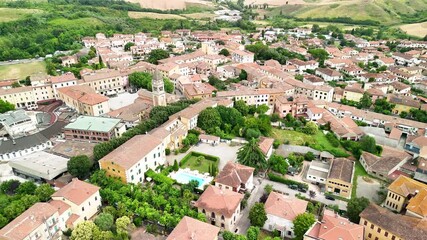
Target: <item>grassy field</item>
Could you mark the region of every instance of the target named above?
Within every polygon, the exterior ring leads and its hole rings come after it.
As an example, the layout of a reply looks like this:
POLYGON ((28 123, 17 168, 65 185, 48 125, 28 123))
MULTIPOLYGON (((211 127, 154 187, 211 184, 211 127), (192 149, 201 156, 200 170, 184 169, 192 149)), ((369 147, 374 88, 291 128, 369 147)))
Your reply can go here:
POLYGON ((202 154, 200 153, 196 153, 201 156, 194 156, 196 155, 192 153, 194 152, 191 152, 185 156, 181 161, 181 168, 189 168, 192 170, 196 170, 200 172, 201 173, 209 173, 209 167, 213 165, 217 167, 218 167, 219 162, 219 158, 216 162, 208 159, 207 155, 202 154), (198 160, 198 158, 201 158, 201 161, 198 160))
POLYGON ((30 63, 26 63, 9 65, 0 66, 0 80, 12 79, 16 79, 21 80, 32 74, 42 72, 46 72, 45 67, 45 63, 43 62, 34 62, 30 63))
POLYGON ((401 29, 407 33, 407 34, 419 37, 423 37, 427 35, 427 22, 421 22, 423 23, 419 23, 402 25, 401 24, 400 29, 401 29))
POLYGON ((186 19, 186 18, 179 15, 173 14, 164 14, 149 12, 135 12, 130 11, 128 14, 130 18, 138 19, 142 18, 159 19, 186 19))
POLYGON ((286 143, 292 145, 307 145, 317 150, 322 151, 327 151, 337 156, 347 156, 346 151, 341 147, 336 147, 332 146, 322 131, 318 131, 315 135, 308 135, 300 132, 288 130, 283 130, 274 128, 271 135, 273 138, 278 140, 282 143, 286 143))
POLYGON ((26 9, 6 8, 0 8, 0 24, 1 22, 5 22, 14 21, 20 19, 31 14, 35 14, 44 12, 42 10, 34 9, 26 9))

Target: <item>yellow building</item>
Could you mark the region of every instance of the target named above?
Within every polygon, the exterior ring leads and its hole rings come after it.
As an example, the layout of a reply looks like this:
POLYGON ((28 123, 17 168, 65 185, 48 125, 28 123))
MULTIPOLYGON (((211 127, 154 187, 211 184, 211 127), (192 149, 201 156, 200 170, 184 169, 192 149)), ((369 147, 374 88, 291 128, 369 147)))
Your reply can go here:
POLYGON ((110 153, 102 158, 99 162, 100 168, 106 171, 107 176, 116 177, 120 178, 124 183, 136 183, 143 182, 145 178, 145 172, 150 169, 154 170, 159 166, 164 164, 166 159, 165 156, 165 147, 161 140, 151 135, 145 134, 147 135, 137 135, 132 138, 110 153))
POLYGON ((354 162, 348 159, 344 158, 333 159, 326 183, 326 191, 336 194, 342 197, 349 198, 351 197, 352 187, 352 182, 354 171, 354 162))
POLYGON ((99 116, 108 113, 110 110, 109 104, 108 102, 109 98, 102 95, 98 94, 90 87, 86 85, 77 85, 75 86, 65 87, 57 89, 58 95, 58 99, 63 101, 66 105, 74 109, 81 114, 93 116, 99 116))
POLYGON ((388 208, 393 211, 400 212, 406 208, 406 215, 415 217, 420 218, 427 217, 427 185, 417 181, 401 175, 388 187, 388 193, 385 202, 384 206, 388 208))
POLYGON ((371 203, 360 215, 360 225, 364 226, 364 236, 366 240, 424 240, 427 235, 427 222, 424 220, 394 213, 386 209, 371 203))
POLYGON ((0 89, 0 99, 1 99, 15 105, 17 108, 26 107, 30 107, 35 106, 36 108, 36 99, 33 93, 33 88, 30 86, 27 86, 23 87, 14 88, 6 89, 0 89))
POLYGON ((419 101, 417 100, 412 99, 411 97, 399 96, 393 95, 389 95, 388 97, 388 101, 393 104, 395 104, 395 105, 392 111, 395 114, 399 114, 404 111, 407 112, 408 112, 412 109, 419 109, 421 105, 419 101))
POLYGON ((363 97, 364 91, 362 88, 357 85, 352 85, 354 86, 346 86, 344 90, 343 97, 344 98, 347 100, 358 102, 359 102, 362 97, 363 97))

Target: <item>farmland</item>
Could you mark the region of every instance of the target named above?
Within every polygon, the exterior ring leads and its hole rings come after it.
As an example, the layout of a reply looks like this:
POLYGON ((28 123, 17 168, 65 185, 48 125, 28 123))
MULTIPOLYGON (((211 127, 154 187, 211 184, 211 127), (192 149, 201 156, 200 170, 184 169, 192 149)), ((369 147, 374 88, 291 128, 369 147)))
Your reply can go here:
POLYGON ((427 22, 423 22, 421 23, 417 23, 404 25, 400 26, 400 30, 401 29, 407 33, 407 34, 419 37, 423 37, 427 35, 427 22))

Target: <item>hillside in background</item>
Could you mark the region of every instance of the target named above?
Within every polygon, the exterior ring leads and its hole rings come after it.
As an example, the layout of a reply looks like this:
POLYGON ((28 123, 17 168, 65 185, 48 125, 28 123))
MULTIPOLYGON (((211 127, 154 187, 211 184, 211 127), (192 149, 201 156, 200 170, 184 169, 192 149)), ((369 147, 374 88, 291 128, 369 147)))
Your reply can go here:
POLYGON ((267 0, 246 0, 244 4, 268 4, 268 11, 260 10, 260 15, 275 16, 280 15, 304 19, 311 18, 338 18, 347 17, 356 20, 371 20, 384 25, 393 25, 403 23, 413 23, 427 21, 427 0, 354 0, 350 1, 328 0, 291 0, 287 1, 267 0), (278 6, 280 1, 284 5, 278 6))

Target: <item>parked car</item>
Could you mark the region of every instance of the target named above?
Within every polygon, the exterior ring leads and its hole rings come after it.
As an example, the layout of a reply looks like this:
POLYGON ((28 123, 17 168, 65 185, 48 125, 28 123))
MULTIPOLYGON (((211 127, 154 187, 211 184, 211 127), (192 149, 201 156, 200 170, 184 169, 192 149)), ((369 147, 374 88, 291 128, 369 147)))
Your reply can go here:
POLYGON ((298 188, 298 186, 296 185, 290 185, 289 188, 295 190, 299 189, 298 188))
POLYGON ((329 195, 326 195, 325 198, 332 201, 335 201, 335 198, 329 195))
POLYGON ((298 188, 298 191, 301 192, 306 193, 307 191, 307 189, 303 188, 298 188))

